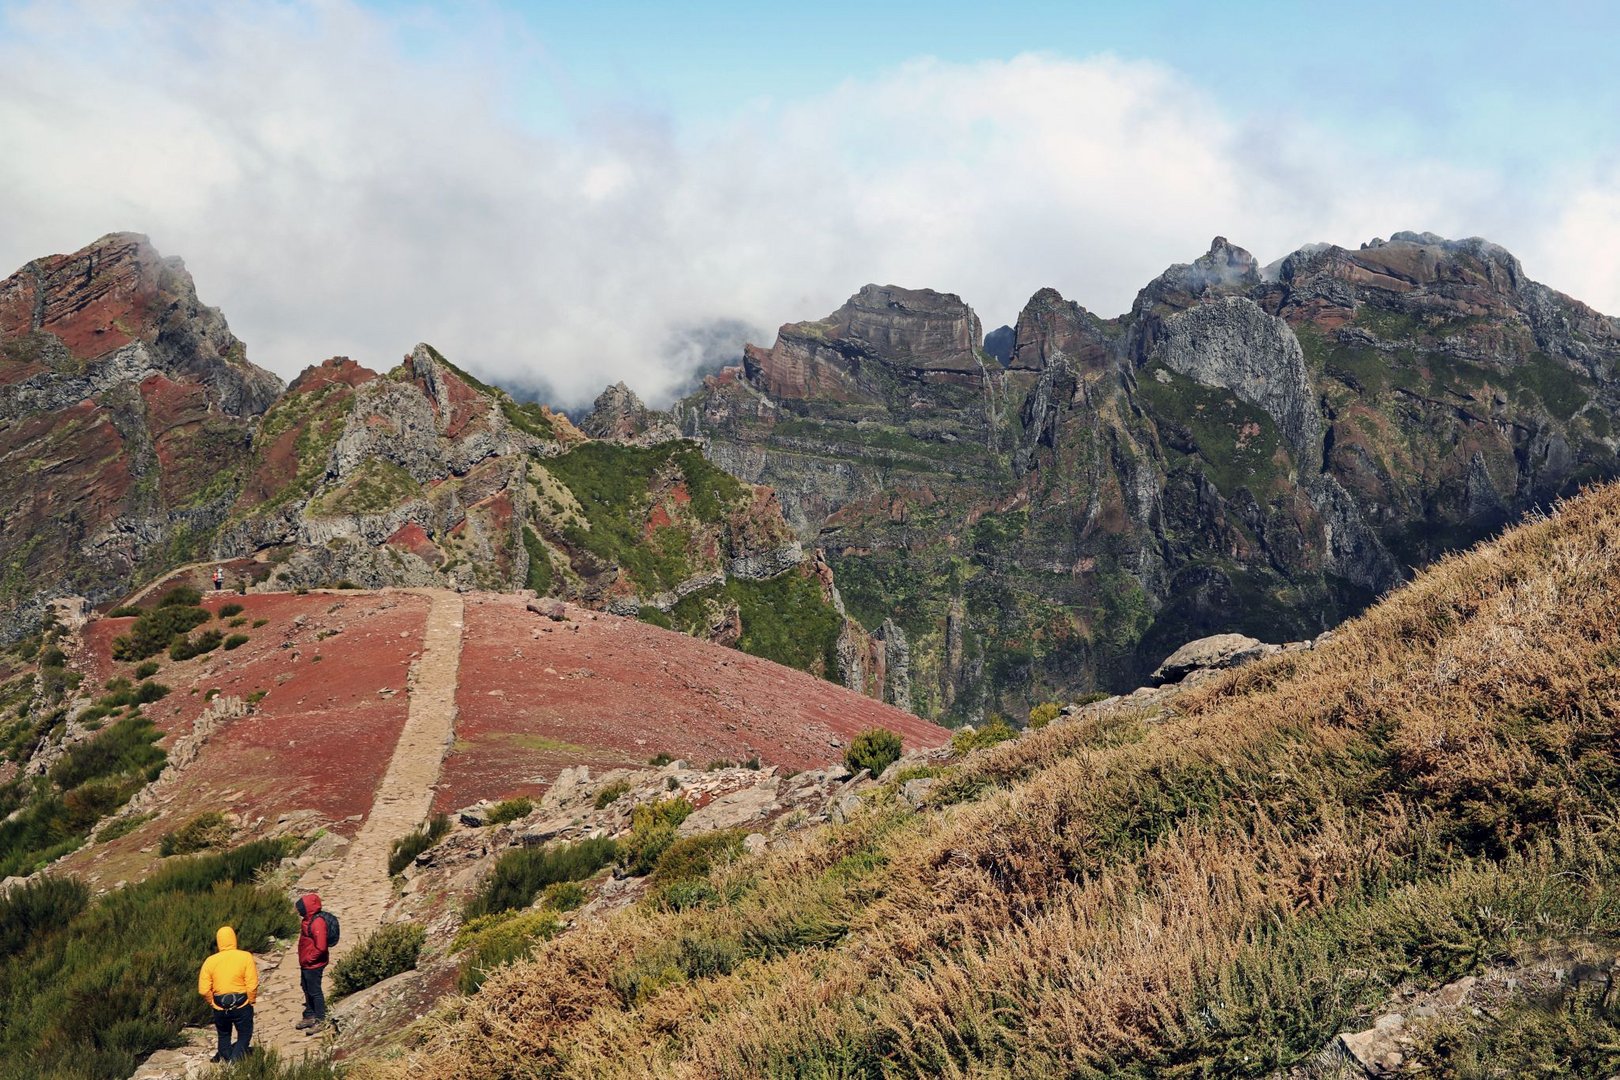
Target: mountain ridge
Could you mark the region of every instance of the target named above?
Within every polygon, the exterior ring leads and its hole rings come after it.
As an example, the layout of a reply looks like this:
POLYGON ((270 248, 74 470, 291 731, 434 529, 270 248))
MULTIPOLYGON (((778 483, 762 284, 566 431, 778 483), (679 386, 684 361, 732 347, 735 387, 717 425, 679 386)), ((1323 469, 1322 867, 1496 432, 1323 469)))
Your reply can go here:
POLYGON ((19 507, 0 543, 6 634, 23 633, 50 596, 77 590, 103 603, 173 567, 204 559, 226 560, 248 587, 427 585, 533 590, 768 652, 929 717, 959 721, 1021 712, 1041 700, 1134 684, 1183 641, 1219 630, 1302 639, 1334 624, 1423 564, 1590 480, 1619 475, 1612 430, 1620 336, 1614 320, 1528 279, 1513 255, 1489 241, 1404 232, 1351 249, 1311 244, 1267 266, 1224 238, 1143 286, 1127 314, 1104 320, 1049 288, 1038 289, 991 353, 977 315, 957 294, 867 284, 827 318, 783 325, 771 349, 755 345, 667 413, 647 409, 627 386, 611 387, 577 429, 567 416, 485 384, 423 343, 386 373, 338 357, 305 370, 289 387, 251 365, 218 311, 201 305, 182 262, 160 258, 143 236, 110 234, 78 253, 31 262, 0 286, 1 459, 47 467, 10 469, 1 483, 19 507), (680 447, 695 439, 712 465, 680 447))
POLYGON ((672 419, 730 473, 774 487, 801 541, 824 545, 847 604, 869 626, 891 618, 906 631, 916 675, 910 689, 925 715, 971 720, 1002 710, 1016 715, 1044 697, 1131 685, 1184 640, 1221 630, 1301 638, 1327 628, 1426 563, 1587 482, 1620 474, 1610 420, 1619 402, 1620 330, 1614 320, 1529 279, 1511 253, 1488 241, 1404 232, 1351 249, 1311 244, 1268 266, 1220 236, 1200 258, 1171 267, 1141 289, 1127 314, 1104 320, 1048 288, 1035 292, 1014 326, 1004 367, 982 346, 975 351, 976 376, 961 362, 938 364, 913 326, 978 326, 971 309, 953 294, 867 285, 827 319, 784 324, 771 348, 748 345, 742 361, 672 408, 672 419))

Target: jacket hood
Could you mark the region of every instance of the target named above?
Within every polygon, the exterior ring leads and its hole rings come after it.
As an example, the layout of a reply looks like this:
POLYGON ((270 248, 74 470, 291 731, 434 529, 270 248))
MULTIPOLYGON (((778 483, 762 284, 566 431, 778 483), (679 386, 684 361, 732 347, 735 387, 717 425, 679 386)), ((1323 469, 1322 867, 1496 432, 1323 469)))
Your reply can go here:
POLYGON ((219 951, 233 950, 237 948, 237 937, 232 926, 223 926, 216 931, 216 941, 219 951))
POLYGON ((295 905, 299 915, 307 918, 322 911, 321 900, 318 894, 312 892, 304 895, 295 905))

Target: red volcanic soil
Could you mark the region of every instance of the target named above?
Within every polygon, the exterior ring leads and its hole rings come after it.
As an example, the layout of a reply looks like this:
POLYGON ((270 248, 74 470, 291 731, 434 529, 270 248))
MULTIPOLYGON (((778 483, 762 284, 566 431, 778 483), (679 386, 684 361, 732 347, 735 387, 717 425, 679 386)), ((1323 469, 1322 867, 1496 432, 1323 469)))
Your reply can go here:
MULTIPOLYGON (((740 763, 758 754, 763 763, 801 769, 836 763, 855 734, 878 725, 900 732, 909 747, 941 745, 949 733, 918 718, 795 670, 629 619, 556 604, 558 621, 528 611, 524 595, 466 595, 454 745, 443 762, 434 809, 449 811, 483 799, 542 792, 564 767, 641 765, 660 752, 701 764, 724 758, 740 763)), ((407 718, 409 668, 421 652, 430 598, 417 592, 211 593, 203 604, 217 619, 201 628, 248 635, 247 644, 178 663, 161 654, 155 680, 172 691, 143 710, 162 731, 166 749, 192 732, 214 693, 254 703, 246 715, 218 721, 195 760, 161 783, 154 808, 162 814, 125 837, 70 855, 66 867, 101 883, 134 879, 150 867, 159 837, 205 810, 231 811, 247 824, 241 840, 290 811, 309 811, 346 836, 369 811, 407 718), (225 604, 242 604, 238 627, 216 617, 225 604)), ((111 660, 112 639, 128 631, 133 618, 100 618, 85 626, 83 655, 76 661, 91 687, 131 674, 135 665, 111 660)))
POLYGON ((445 762, 435 806, 447 812, 483 798, 540 792, 563 767, 582 764, 598 767, 640 765, 659 752, 701 764, 724 758, 739 763, 757 754, 763 762, 800 770, 840 761, 844 745, 865 729, 882 726, 900 733, 908 747, 938 746, 950 737, 945 729, 802 672, 629 619, 558 605, 567 617, 559 622, 527 611, 523 597, 481 593, 467 597, 457 705, 456 743, 445 762))
POLYGON ((421 525, 415 522, 407 522, 386 540, 387 544, 416 555, 431 565, 437 566, 442 564, 444 560, 443 553, 431 540, 421 525))
MULTIPOLYGON (((392 756, 408 707, 406 683, 410 663, 420 650, 429 600, 411 593, 218 595, 203 604, 214 612, 227 603, 240 603, 248 623, 235 629, 219 621, 204 626, 249 636, 248 644, 179 663, 157 656, 162 666, 154 680, 171 688, 171 694, 143 710, 164 733, 165 748, 188 733, 207 706, 210 689, 246 700, 257 691, 266 693, 247 715, 222 722, 164 799, 163 817, 120 840, 78 856, 103 874, 128 874, 120 864, 195 814, 208 810, 232 811, 250 822, 295 810, 314 810, 331 824, 369 812, 375 791, 392 756)), ((134 619, 102 619, 86 626, 86 667, 96 686, 135 667, 110 660, 111 639, 126 631, 134 619)))

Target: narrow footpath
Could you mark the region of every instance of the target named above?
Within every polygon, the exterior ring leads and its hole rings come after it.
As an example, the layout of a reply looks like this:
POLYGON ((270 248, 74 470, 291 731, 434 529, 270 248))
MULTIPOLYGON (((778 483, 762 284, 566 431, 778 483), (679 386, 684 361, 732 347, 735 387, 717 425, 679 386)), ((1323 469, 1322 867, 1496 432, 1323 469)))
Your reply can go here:
MULTIPOLYGON (((300 892, 313 891, 342 919, 342 942, 331 954, 334 962, 378 928, 394 888, 386 867, 393 842, 424 823, 429 813, 442 762, 453 737, 463 626, 463 600, 455 591, 413 589, 431 600, 420 657, 413 666, 407 719, 370 812, 339 862, 312 865, 299 882, 300 892)), ((261 986, 254 1043, 276 1049, 284 1059, 295 1060, 323 1043, 294 1028, 303 1014, 296 941, 261 986)))

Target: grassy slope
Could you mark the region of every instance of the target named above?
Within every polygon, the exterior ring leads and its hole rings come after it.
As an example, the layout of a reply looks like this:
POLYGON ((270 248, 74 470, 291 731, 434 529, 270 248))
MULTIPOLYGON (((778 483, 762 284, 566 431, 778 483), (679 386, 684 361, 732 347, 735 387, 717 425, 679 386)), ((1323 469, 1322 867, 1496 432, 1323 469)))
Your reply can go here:
MULTIPOLYGON (((1620 939, 1620 839, 1614 827, 1620 765, 1620 487, 1606 487, 1465 556, 1451 557, 1340 631, 1332 645, 1250 667, 1185 694, 1180 717, 1159 724, 1126 714, 1057 724, 951 767, 929 812, 911 815, 881 796, 850 825, 824 827, 798 846, 716 872, 717 903, 677 914, 638 909, 556 940, 532 961, 493 975, 482 993, 436 1026, 410 1075, 751 1076, 1257 1076, 1308 1058, 1336 1032, 1365 1023, 1398 984, 1427 987, 1557 941, 1620 939)), ((1606 1075, 1620 1066, 1616 1018, 1601 1010, 1565 1024, 1541 1010, 1502 1014, 1535 1038, 1494 1031, 1498 1068, 1572 1055, 1606 1075)), ((1480 1075, 1439 1049, 1435 1075, 1480 1075)))

